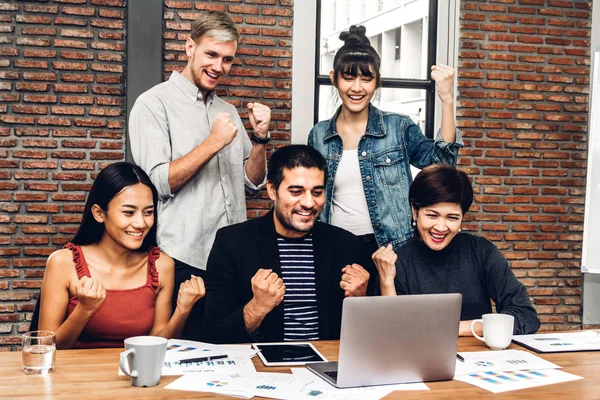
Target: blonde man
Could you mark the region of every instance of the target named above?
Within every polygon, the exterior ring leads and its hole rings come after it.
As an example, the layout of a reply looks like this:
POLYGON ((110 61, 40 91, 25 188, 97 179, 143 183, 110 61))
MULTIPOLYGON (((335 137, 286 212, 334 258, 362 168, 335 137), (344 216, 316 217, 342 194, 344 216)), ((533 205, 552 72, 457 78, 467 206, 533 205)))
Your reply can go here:
MULTIPOLYGON (((137 100, 131 112, 129 122, 129 137, 134 161, 146 171, 157 188, 159 195, 158 217, 159 221, 158 243, 162 250, 175 260, 176 286, 193 275, 204 277, 207 260, 217 229, 246 220, 245 193, 256 194, 264 184, 266 168, 265 146, 269 139, 270 108, 259 103, 248 103, 249 117, 253 132, 251 141, 235 108, 215 94, 215 89, 232 67, 240 35, 232 18, 224 12, 209 11, 203 13, 192 24, 191 33, 184 46, 188 58, 187 65, 181 73, 173 72, 169 79, 145 92, 137 100)), ((183 333, 183 338, 200 339, 204 305, 202 301, 197 303, 183 333)))

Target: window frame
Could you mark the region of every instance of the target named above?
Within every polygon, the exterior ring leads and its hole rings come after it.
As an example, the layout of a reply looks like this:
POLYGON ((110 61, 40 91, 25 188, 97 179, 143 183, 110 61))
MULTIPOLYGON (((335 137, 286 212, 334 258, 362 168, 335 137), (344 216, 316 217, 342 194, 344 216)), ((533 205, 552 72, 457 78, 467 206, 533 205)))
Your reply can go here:
MULTIPOLYGON (((319 50, 317 46, 317 31, 319 27, 317 20, 317 7, 320 7, 320 0, 305 0, 295 3, 294 10, 292 61, 293 65, 292 92, 291 143, 306 143, 310 130, 318 120, 318 105, 317 78, 319 50), (312 57, 314 62, 306 62, 312 57)), ((435 49, 428 49, 428 58, 430 51, 436 52, 434 56, 427 60, 445 64, 457 69, 458 57, 459 17, 459 0, 431 1, 436 4, 437 11, 436 26, 436 34, 429 37, 435 37, 437 45, 435 49)), ((432 110, 426 109, 426 126, 430 126, 431 134, 441 126, 441 103, 435 94, 431 96, 432 110)), ((399 79, 407 84, 404 88, 414 89, 412 80, 405 80, 399 79)), ((459 72, 455 72, 454 97, 456 100, 456 79, 459 72)), ((435 91, 435 85, 429 82, 431 90, 435 91)), ((327 83, 331 84, 327 75, 327 83)), ((429 18, 430 25, 433 18, 429 18)), ((416 89, 423 89, 419 85, 416 89)), ((391 78, 386 78, 386 83, 391 78)))
MULTIPOLYGON (((429 117, 435 114, 435 83, 431 78, 431 72, 430 67, 436 63, 438 36, 437 37, 438 19, 438 0, 429 0, 428 21, 428 38, 429 42, 427 50, 427 79, 413 79, 391 78, 381 77, 381 83, 380 88, 403 89, 417 89, 425 91, 425 114, 427 117, 425 120, 425 130, 424 134, 429 138, 433 138, 434 119, 429 117), (434 38, 435 44, 431 47, 431 38, 434 38)), ((316 28, 315 61, 314 72, 315 70, 314 94, 314 123, 317 124, 319 117, 319 103, 320 89, 322 85, 331 85, 331 81, 329 75, 323 75, 319 74, 321 61, 319 44, 321 37, 321 1, 317 1, 316 14, 316 28)))

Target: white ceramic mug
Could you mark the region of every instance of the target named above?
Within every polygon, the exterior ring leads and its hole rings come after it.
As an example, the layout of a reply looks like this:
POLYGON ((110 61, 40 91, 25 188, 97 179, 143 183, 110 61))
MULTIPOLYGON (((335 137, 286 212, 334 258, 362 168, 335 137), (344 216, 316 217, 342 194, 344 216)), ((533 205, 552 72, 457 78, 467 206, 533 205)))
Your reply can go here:
POLYGON ((132 385, 143 387, 155 386, 159 384, 167 347, 167 338, 152 336, 138 336, 129 338, 124 341, 126 350, 120 354, 120 369, 127 375, 131 377, 132 385))
POLYGON ((506 314, 484 314, 481 319, 473 320, 471 324, 471 333, 478 339, 485 342, 488 347, 493 350, 501 350, 507 348, 510 344, 512 339, 514 323, 514 317, 506 314), (483 324, 483 337, 476 334, 474 330, 474 325, 479 322, 483 324))

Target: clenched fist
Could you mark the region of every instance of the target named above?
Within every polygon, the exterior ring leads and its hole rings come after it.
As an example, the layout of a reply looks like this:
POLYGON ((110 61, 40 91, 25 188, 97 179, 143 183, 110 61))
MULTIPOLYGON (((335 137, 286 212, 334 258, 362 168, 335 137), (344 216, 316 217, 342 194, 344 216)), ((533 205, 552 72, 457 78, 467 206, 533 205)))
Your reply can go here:
POLYGON ((355 263, 351 265, 348 265, 342 269, 342 278, 339 286, 344 290, 345 297, 352 297, 365 296, 367 291, 367 287, 370 275, 361 265, 355 263))
POLYGON ((431 66, 431 77, 436 83, 436 90, 439 97, 442 103, 452 102, 453 100, 454 72, 455 73, 454 69, 445 65, 440 64, 431 66))
POLYGON ((260 313, 264 315, 268 314, 272 310, 283 301, 285 290, 285 286, 282 279, 270 269, 259 269, 251 280, 254 304, 260 313))
POLYGON ((221 149, 226 146, 232 142, 236 136, 238 132, 238 130, 230 115, 227 113, 219 113, 213 122, 209 139, 213 140, 221 149))
POLYGON ((106 290, 102 284, 102 283, 84 275, 75 285, 76 294, 78 299, 79 305, 83 310, 89 313, 93 313, 102 304, 106 297, 106 290))
POLYGON ((388 244, 386 247, 382 246, 376 251, 372 254, 372 259, 377 269, 379 275, 380 283, 383 285, 393 285, 396 274, 396 264, 397 256, 393 249, 392 245, 388 244))
POLYGON ((271 117, 271 111, 269 107, 260 103, 249 103, 247 104, 249 111, 249 119, 255 135, 260 138, 265 138, 267 134, 270 121, 271 117))
POLYGON ((190 279, 185 281, 181 283, 178 294, 177 301, 177 308, 184 313, 190 312, 194 304, 203 297, 206 293, 204 282, 202 278, 192 275, 190 279))

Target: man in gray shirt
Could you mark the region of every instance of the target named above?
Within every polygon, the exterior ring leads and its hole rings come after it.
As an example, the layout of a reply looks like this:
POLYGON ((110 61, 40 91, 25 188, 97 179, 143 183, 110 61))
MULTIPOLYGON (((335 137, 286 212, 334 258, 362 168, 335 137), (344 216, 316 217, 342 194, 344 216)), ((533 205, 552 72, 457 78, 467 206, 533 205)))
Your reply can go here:
MULTIPOLYGON (((256 194, 264 184, 266 167, 265 147, 269 139, 268 129, 271 115, 269 107, 258 103, 248 103, 250 125, 253 129, 251 142, 235 107, 216 96, 214 90, 230 69, 235 56, 239 34, 232 18, 225 12, 204 11, 192 24, 191 34, 184 45, 188 60, 185 68, 181 73, 173 72, 169 80, 158 85, 139 96, 129 116, 129 138, 134 161, 146 171, 157 188, 160 199, 158 210, 158 242, 161 249, 175 260, 175 289, 173 295, 174 308, 179 285, 193 274, 204 278, 207 260, 217 229, 246 220, 245 193, 256 194)), ((200 340, 204 302, 198 301, 183 332, 183 338, 200 340)))

